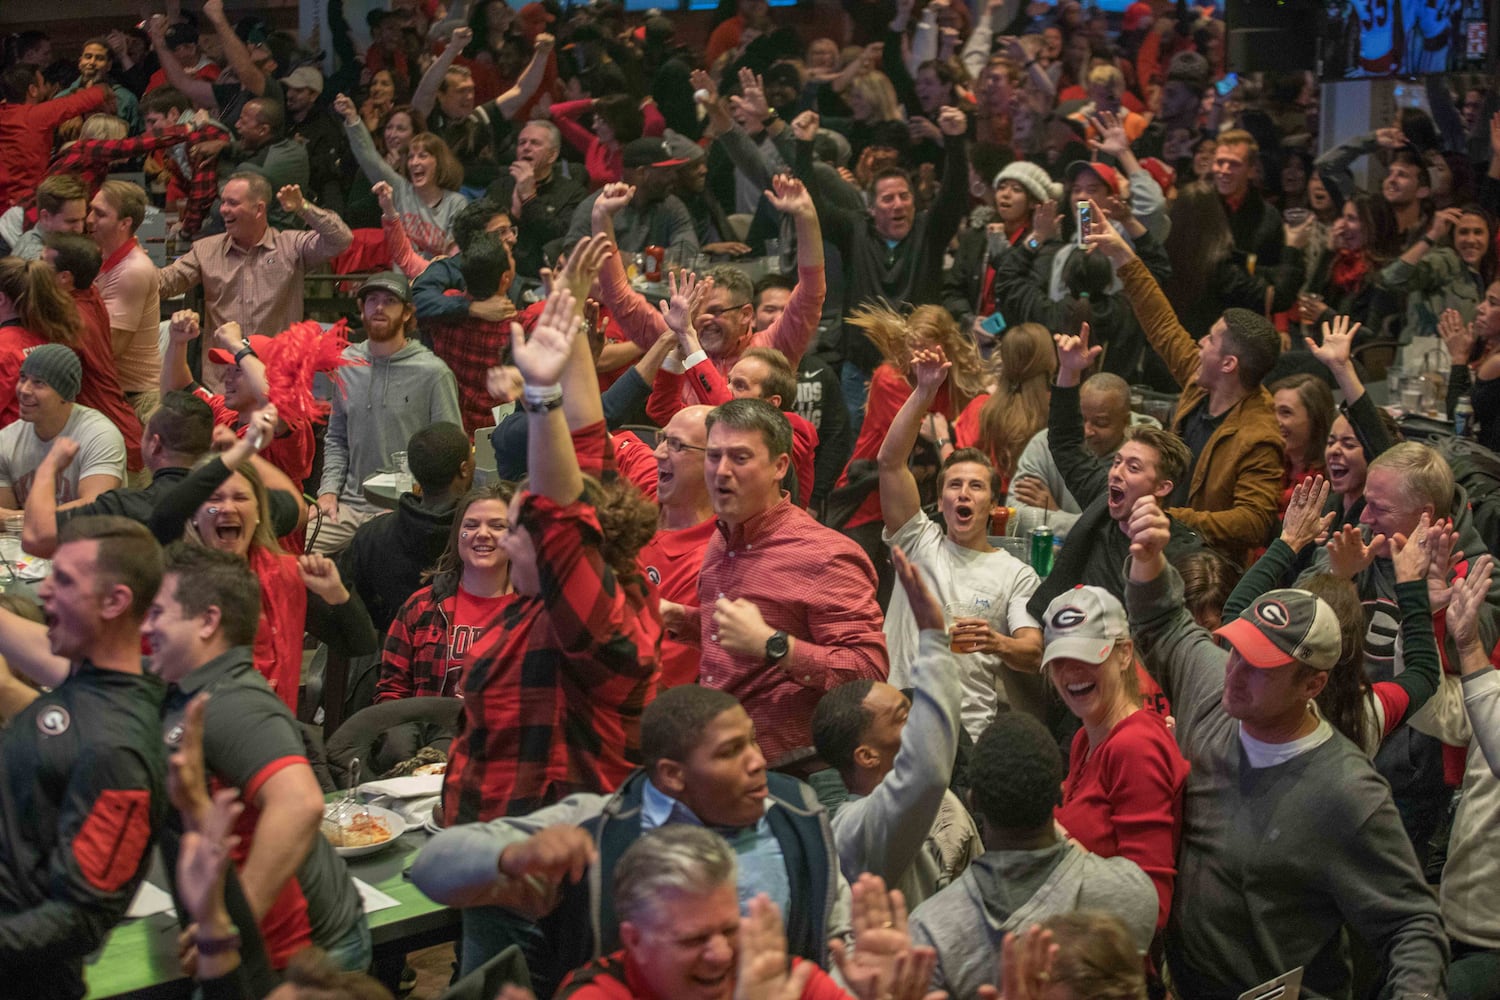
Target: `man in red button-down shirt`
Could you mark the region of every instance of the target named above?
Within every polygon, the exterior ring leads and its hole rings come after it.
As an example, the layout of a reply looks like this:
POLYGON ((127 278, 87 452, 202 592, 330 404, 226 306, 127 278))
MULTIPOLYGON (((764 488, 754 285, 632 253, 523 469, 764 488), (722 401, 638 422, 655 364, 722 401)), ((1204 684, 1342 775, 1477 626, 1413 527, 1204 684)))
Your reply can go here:
POLYGON ((785 416, 765 400, 746 398, 726 402, 709 413, 705 475, 717 523, 700 575, 698 608, 662 602, 663 622, 681 641, 701 643, 700 684, 733 692, 750 714, 766 759, 774 767, 812 757, 811 717, 822 692, 857 678, 886 679, 889 669, 873 566, 854 542, 821 524, 792 502, 781 486, 791 459, 792 433, 785 416))

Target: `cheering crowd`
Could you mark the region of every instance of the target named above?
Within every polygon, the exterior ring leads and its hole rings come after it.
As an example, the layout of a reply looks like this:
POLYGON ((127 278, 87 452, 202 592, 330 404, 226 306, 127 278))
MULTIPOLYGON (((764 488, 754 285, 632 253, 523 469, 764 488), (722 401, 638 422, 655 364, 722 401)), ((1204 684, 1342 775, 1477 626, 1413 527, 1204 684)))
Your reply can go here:
POLYGON ((1070 0, 856 0, 790 7, 726 0, 711 17, 540 2, 393 0, 354 27, 340 0, 312 39, 210 0, 66 42, 35 30, 7 36, 0 60, 0 920, 0 995, 76 998, 158 853, 180 918, 180 974, 212 998, 389 996, 413 978, 380 964, 350 868, 322 831, 348 817, 324 799, 360 780, 442 770, 410 879, 432 901, 461 910, 453 996, 753 1000, 1227 998, 1260 988, 1322 998, 1500 998, 1500 457, 1500 87, 1486 76, 1434 75, 1382 126, 1323 149, 1313 73, 1228 73, 1225 23, 1212 4, 1141 0, 1112 15, 1070 0), (336 317, 309 302, 331 287, 351 306, 336 317))

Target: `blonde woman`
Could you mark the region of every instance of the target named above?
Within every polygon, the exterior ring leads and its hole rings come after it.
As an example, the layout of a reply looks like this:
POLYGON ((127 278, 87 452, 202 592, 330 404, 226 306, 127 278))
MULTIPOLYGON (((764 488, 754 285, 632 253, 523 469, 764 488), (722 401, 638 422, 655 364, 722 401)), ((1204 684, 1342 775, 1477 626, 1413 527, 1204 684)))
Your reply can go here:
POLYGON ((995 352, 995 386, 994 391, 976 396, 962 412, 953 427, 952 447, 976 447, 988 455, 1008 487, 1017 459, 1029 440, 1046 425, 1053 377, 1058 367, 1051 332, 1039 323, 1023 323, 1006 331, 995 352))

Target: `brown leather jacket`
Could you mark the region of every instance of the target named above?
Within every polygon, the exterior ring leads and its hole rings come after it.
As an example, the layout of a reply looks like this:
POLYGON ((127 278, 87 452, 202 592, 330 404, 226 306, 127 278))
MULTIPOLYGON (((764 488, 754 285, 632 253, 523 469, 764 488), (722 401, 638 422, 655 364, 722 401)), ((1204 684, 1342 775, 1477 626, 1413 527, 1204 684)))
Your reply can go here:
MULTIPOLYGON (((1194 463, 1187 507, 1169 509, 1168 514, 1200 534, 1206 543, 1248 564, 1253 550, 1265 545, 1277 520, 1278 501, 1282 489, 1283 443, 1274 415, 1272 397, 1263 387, 1258 387, 1230 409, 1194 463)), ((1201 356, 1198 344, 1179 322, 1168 300, 1144 264, 1134 258, 1118 271, 1124 290, 1149 341, 1183 389, 1171 429, 1180 435, 1184 418, 1206 399, 1207 392, 1195 382, 1201 356)))

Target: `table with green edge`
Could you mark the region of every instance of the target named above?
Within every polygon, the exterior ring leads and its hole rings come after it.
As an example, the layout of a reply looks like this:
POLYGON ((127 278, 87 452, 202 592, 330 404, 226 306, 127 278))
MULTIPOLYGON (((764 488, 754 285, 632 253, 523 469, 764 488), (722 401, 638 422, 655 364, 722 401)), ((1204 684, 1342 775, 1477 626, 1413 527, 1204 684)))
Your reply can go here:
MULTIPOLYGON (((460 923, 459 912, 430 901, 404 874, 429 836, 421 828, 407 831, 394 846, 375 853, 346 861, 351 874, 398 901, 399 905, 368 915, 375 956, 375 970, 393 968, 399 974, 402 957, 408 952, 456 939, 460 923)), ((180 974, 176 943, 179 930, 175 916, 163 913, 123 922, 112 930, 100 952, 88 959, 84 969, 89 998, 127 996, 145 998, 191 997, 193 982, 180 974)), ((150 877, 157 885, 166 888, 158 867, 150 877)))

